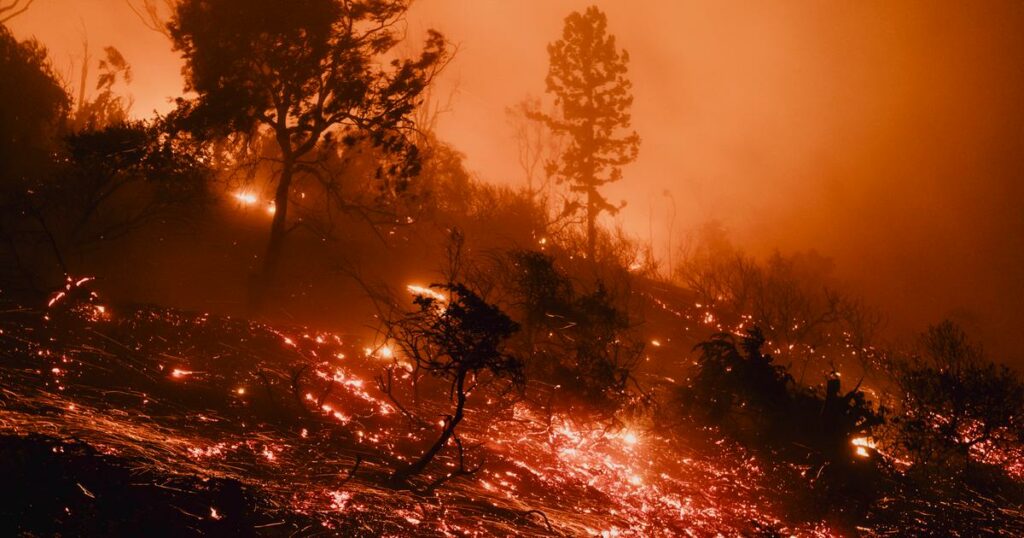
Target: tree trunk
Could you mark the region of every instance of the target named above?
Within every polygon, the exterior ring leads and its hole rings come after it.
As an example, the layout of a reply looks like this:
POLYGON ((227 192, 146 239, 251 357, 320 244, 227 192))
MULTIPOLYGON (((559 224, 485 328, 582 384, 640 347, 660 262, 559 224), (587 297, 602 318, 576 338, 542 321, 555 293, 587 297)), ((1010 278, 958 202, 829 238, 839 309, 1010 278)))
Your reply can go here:
POLYGON ((262 261, 262 267, 254 276, 249 299, 249 307, 250 315, 257 315, 262 313, 268 295, 275 285, 280 264, 286 233, 287 216, 290 188, 294 173, 294 159, 285 157, 274 199, 274 211, 266 253, 262 261))
POLYGON ((466 398, 464 387, 466 372, 459 372, 456 382, 457 405, 453 415, 446 425, 437 441, 416 461, 394 472, 391 478, 393 482, 400 483, 407 481, 411 477, 423 472, 433 459, 446 445, 453 435, 456 427, 462 419, 466 398))
POLYGON ((598 202, 596 198, 593 185, 588 188, 587 209, 587 257, 591 264, 596 262, 596 221, 598 210, 598 202))

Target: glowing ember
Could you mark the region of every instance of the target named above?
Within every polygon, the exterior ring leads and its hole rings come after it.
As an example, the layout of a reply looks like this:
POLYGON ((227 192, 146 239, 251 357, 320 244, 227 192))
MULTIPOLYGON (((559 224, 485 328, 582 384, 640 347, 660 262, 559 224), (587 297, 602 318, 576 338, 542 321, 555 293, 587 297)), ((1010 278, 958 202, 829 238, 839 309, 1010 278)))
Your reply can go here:
POLYGON ((440 302, 446 302, 448 297, 431 288, 417 285, 409 284, 411 285, 407 285, 407 290, 414 295, 428 297, 440 302))
POLYGON ((248 206, 249 205, 255 205, 258 201, 258 197, 253 193, 249 191, 241 191, 231 194, 240 204, 248 206))
POLYGON ((866 437, 859 437, 851 440, 851 445, 855 446, 855 453, 861 457, 869 457, 870 455, 869 449, 874 450, 875 448, 875 443, 870 439, 866 437))

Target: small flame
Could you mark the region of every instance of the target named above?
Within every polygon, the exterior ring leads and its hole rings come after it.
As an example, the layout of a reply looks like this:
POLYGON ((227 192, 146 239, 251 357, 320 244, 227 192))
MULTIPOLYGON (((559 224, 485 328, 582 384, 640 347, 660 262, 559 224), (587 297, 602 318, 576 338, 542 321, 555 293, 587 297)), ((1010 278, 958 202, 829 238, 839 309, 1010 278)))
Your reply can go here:
POLYGON ((241 191, 235 192, 232 196, 241 204, 247 206, 256 204, 258 201, 258 197, 253 193, 249 191, 241 191))

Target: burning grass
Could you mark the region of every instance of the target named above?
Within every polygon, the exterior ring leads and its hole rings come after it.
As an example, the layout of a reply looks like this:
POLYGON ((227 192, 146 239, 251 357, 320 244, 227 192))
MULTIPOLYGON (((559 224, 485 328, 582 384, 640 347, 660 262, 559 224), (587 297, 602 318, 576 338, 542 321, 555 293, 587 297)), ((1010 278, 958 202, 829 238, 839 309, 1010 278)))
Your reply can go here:
MULTIPOLYGON (((835 535, 838 529, 817 517, 799 513, 785 502, 799 468, 770 462, 706 431, 685 438, 639 417, 631 424, 588 423, 546 410, 544 390, 535 388, 505 412, 495 412, 483 394, 471 396, 461 437, 472 461, 484 465, 476 475, 454 479, 429 495, 386 486, 390 471, 419 454, 437 434, 439 424, 407 417, 374 381, 386 365, 402 358, 381 356, 379 344, 351 335, 286 329, 235 319, 149 307, 101 307, 94 296, 39 311, 8 306, 0 315, 2 365, 0 369, 0 431, 4 443, 30 467, 52 468, 53 489, 35 489, 39 503, 4 527, 16 531, 91 531, 99 519, 125 516, 113 533, 136 533, 159 525, 196 533, 466 536, 470 535, 689 536, 752 534, 835 535), (127 512, 152 513, 149 518, 130 516, 127 512)), ((448 403, 427 384, 400 394, 419 417, 440 417, 448 403)), ((457 466, 451 448, 431 466, 427 482, 457 466)))

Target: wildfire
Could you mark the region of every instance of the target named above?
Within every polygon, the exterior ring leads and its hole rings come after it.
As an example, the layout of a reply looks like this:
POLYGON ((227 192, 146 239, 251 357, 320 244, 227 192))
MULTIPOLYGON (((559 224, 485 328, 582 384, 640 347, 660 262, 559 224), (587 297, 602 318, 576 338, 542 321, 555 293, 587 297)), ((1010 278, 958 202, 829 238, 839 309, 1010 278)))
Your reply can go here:
MULTIPOLYGON (((231 194, 231 197, 235 199, 241 207, 250 207, 258 205, 261 203, 260 196, 249 190, 244 190, 240 191, 237 191, 231 194)), ((276 206, 274 201, 268 201, 265 206, 265 213, 273 217, 276 211, 276 206)))
POLYGON ((232 194, 232 195, 241 205, 248 206, 256 204, 259 200, 257 196, 253 193, 249 191, 240 191, 232 194))
POLYGON ((869 450, 874 450, 876 447, 874 441, 867 437, 858 437, 851 440, 851 445, 855 446, 855 452, 858 457, 870 457, 871 454, 869 450))
POLYGON ((442 303, 447 302, 447 297, 441 293, 431 288, 413 284, 411 284, 406 287, 409 292, 414 295, 428 297, 442 303))

